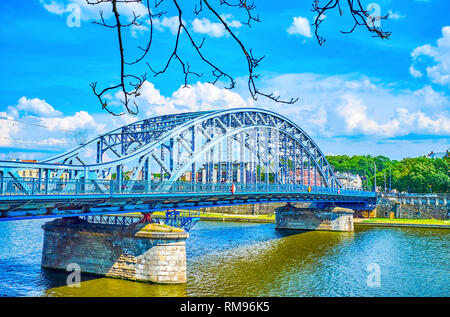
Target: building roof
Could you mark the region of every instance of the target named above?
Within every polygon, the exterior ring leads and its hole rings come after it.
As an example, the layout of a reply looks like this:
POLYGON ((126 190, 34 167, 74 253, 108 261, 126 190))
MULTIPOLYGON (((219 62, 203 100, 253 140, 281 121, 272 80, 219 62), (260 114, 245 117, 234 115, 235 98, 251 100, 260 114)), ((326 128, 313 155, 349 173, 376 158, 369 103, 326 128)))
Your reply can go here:
POLYGON ((445 152, 435 152, 431 151, 427 156, 427 157, 434 158, 444 158, 449 157, 449 152, 448 150, 445 152))

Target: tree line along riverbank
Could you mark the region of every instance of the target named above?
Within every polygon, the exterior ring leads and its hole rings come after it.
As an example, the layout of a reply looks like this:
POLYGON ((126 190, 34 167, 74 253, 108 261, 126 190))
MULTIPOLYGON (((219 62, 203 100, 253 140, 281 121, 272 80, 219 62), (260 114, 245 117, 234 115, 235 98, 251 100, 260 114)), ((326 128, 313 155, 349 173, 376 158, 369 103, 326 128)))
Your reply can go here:
POLYGON ((449 158, 429 158, 425 157, 409 158, 405 158, 399 161, 390 159, 383 156, 376 156, 366 155, 362 156, 356 155, 352 156, 343 155, 325 156, 336 172, 347 172, 360 175, 363 181, 363 188, 367 190, 373 190, 375 177, 376 177, 377 188, 383 191, 386 182, 386 188, 389 189, 389 185, 398 192, 421 193, 447 193, 450 191, 449 158), (376 166, 376 176, 375 171, 374 166, 376 166))

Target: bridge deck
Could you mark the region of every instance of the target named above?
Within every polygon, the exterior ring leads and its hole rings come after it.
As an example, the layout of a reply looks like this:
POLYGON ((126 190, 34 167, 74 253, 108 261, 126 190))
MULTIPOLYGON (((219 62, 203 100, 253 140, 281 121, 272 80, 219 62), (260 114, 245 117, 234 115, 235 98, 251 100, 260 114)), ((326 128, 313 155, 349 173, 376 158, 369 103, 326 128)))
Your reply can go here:
POLYGON ((337 189, 296 185, 266 184, 235 184, 236 190, 233 195, 230 190, 230 184, 196 184, 185 182, 165 183, 147 183, 119 184, 111 181, 103 186, 95 186, 90 182, 80 183, 70 191, 64 191, 65 186, 52 186, 39 184, 33 191, 29 186, 27 191, 21 190, 3 191, 0 197, 0 220, 27 219, 32 218, 76 216, 98 214, 155 211, 177 208, 194 209, 217 206, 264 203, 285 202, 308 202, 331 203, 355 209, 369 209, 375 204, 375 193, 362 191, 337 189))

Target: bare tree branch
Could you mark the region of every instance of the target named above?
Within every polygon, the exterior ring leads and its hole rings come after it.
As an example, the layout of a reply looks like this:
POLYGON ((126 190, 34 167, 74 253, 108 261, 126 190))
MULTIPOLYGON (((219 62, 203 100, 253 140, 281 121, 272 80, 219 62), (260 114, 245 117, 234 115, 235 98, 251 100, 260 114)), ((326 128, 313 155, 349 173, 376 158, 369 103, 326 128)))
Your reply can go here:
POLYGON ((388 19, 388 14, 384 16, 372 16, 369 11, 363 8, 360 0, 325 0, 326 4, 323 6, 319 5, 320 0, 314 0, 312 6, 312 11, 317 13, 313 24, 315 27, 315 36, 320 46, 327 40, 318 34, 319 27, 325 18, 325 12, 332 10, 337 8, 341 16, 345 14, 341 7, 341 3, 346 3, 349 11, 353 19, 354 23, 353 27, 348 31, 341 31, 341 33, 347 34, 351 33, 359 26, 364 26, 369 32, 373 34, 373 37, 378 37, 382 39, 386 39, 390 37, 391 32, 385 32, 379 27, 377 27, 375 22, 388 19))
POLYGON ((121 67, 120 76, 120 84, 115 85, 104 89, 100 92, 97 91, 97 82, 92 83, 90 85, 101 104, 103 109, 114 115, 122 115, 125 113, 117 113, 111 110, 104 95, 107 92, 120 88, 123 96, 121 102, 124 106, 129 114, 137 115, 138 111, 138 107, 135 101, 133 101, 134 109, 130 109, 130 97, 136 97, 140 95, 140 89, 147 78, 145 74, 140 77, 125 73, 125 65, 127 64, 125 60, 122 36, 122 28, 128 27, 132 25, 138 26, 141 25, 138 21, 139 16, 137 16, 133 11, 133 16, 132 21, 126 24, 122 24, 116 3, 140 3, 142 0, 97 0, 93 2, 86 0, 88 4, 95 5, 101 3, 111 2, 112 6, 112 11, 114 15, 115 23, 114 25, 107 25, 103 16, 103 12, 100 13, 102 23, 94 21, 94 23, 110 28, 116 28, 118 40, 120 56, 120 63, 121 67), (125 81, 130 80, 130 83, 125 81))
MULTIPOLYGON (((159 70, 155 70, 147 60, 145 63, 155 77, 165 73, 173 62, 178 63, 184 76, 184 87, 189 86, 189 78, 193 76, 200 77, 204 75, 191 70, 191 65, 182 55, 180 42, 184 39, 190 44, 200 61, 211 70, 209 83, 215 85, 220 81, 228 82, 226 89, 235 89, 236 82, 232 76, 217 64, 217 60, 209 58, 203 51, 204 37, 199 43, 194 38, 183 19, 184 13, 180 5, 181 0, 155 0, 152 5, 149 0, 86 0, 88 4, 95 5, 107 3, 111 5, 113 23, 107 22, 102 11, 100 13, 100 20, 92 23, 111 29, 116 29, 120 59, 120 79, 118 83, 102 90, 97 88, 97 81, 90 84, 103 109, 114 115, 122 115, 126 112, 115 113, 108 102, 109 93, 115 92, 121 94, 121 102, 127 113, 136 115, 139 110, 135 100, 141 94, 140 90, 146 79, 146 74, 139 76, 128 73, 126 68, 143 62, 152 48, 154 36, 154 21, 169 11, 163 10, 156 12, 160 7, 175 10, 177 14, 178 25, 174 39, 174 44, 167 59, 159 70), (142 19, 148 19, 149 35, 145 45, 137 47, 142 53, 133 60, 126 59, 124 46, 123 29, 129 27, 143 27, 142 19), (147 12, 141 16, 134 12, 125 24, 122 20, 118 4, 127 5, 133 4, 144 5, 147 12)), ((223 26, 225 31, 237 46, 247 62, 248 79, 247 84, 251 97, 255 100, 262 96, 276 102, 291 104, 296 102, 299 98, 291 98, 287 100, 282 100, 279 95, 262 92, 258 89, 256 81, 260 75, 254 72, 265 56, 255 57, 252 50, 247 48, 233 31, 224 14, 220 14, 221 8, 229 8, 236 9, 243 13, 245 17, 242 23, 250 28, 253 22, 261 22, 258 15, 254 14, 255 4, 246 0, 190 0, 195 3, 193 10, 195 15, 205 14, 214 18, 223 26)), ((324 6, 319 6, 319 0, 314 0, 312 11, 318 12, 314 22, 316 38, 321 46, 326 40, 318 34, 319 27, 322 22, 327 11, 337 8, 342 16, 341 3, 346 2, 354 22, 353 28, 348 31, 340 31, 344 33, 351 33, 358 26, 365 26, 369 32, 380 38, 388 38, 390 33, 383 31, 374 24, 377 20, 387 19, 387 16, 377 17, 371 17, 369 12, 363 9, 360 0, 327 0, 324 6)))

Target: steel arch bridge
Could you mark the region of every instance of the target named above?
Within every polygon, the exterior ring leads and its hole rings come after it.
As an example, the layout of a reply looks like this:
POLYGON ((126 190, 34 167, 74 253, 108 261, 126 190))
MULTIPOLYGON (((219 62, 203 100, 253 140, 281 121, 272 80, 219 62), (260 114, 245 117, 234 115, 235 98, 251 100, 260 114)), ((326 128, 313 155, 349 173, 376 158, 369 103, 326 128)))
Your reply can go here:
POLYGON ((317 145, 300 127, 287 118, 270 111, 253 108, 234 109, 166 115, 150 118, 127 125, 100 136, 63 154, 39 162, 23 161, 0 161, 0 218, 7 219, 26 217, 67 216, 77 214, 110 213, 114 211, 159 210, 170 208, 195 208, 207 206, 284 201, 310 201, 331 202, 358 208, 366 208, 375 202, 375 193, 365 192, 343 187, 336 177, 330 165, 317 145), (235 184, 236 192, 230 193, 231 184, 235 184))

